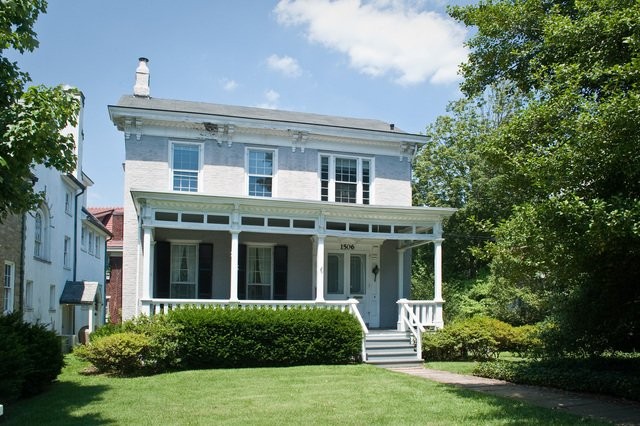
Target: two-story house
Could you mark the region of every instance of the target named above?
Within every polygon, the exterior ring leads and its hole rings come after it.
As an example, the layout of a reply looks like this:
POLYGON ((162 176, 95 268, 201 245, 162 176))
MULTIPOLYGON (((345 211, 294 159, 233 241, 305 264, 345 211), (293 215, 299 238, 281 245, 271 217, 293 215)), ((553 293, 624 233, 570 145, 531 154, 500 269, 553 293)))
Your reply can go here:
MULTIPOLYGON (((34 211, 26 213, 24 217, 24 281, 23 312, 26 321, 44 323, 60 335, 69 336, 69 342, 73 342, 80 331, 84 329, 92 330, 102 323, 104 317, 103 296, 105 270, 106 240, 112 235, 86 208, 87 190, 94 183, 83 171, 83 152, 84 134, 82 128, 82 106, 77 125, 67 127, 64 132, 72 135, 75 141, 76 169, 71 173, 62 173, 56 169, 37 164, 34 168, 34 190, 45 193, 44 202, 34 211)), ((81 94, 81 106, 85 99, 81 94)))
POLYGON ((149 72, 146 59, 142 57, 137 70, 133 96, 123 96, 116 105, 108 106, 111 121, 125 134, 125 178, 122 312, 125 319, 141 313, 154 313, 184 304, 248 304, 342 306, 360 317, 363 328, 404 328, 419 321, 423 326, 442 327, 441 266, 442 220, 453 213, 453 209, 411 206, 411 159, 426 138, 401 131, 392 124, 374 120, 236 106, 151 98, 149 94, 149 72), (409 302, 411 248, 427 243, 435 244, 435 300, 409 302))

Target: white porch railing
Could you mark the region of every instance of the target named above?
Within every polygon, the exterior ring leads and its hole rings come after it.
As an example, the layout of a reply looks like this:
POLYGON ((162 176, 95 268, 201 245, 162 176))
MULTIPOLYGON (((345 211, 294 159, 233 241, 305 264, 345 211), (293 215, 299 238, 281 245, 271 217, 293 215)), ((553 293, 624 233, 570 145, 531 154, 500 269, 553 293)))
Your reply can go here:
POLYGON ((366 354, 365 341, 368 329, 359 311, 357 306, 359 302, 355 299, 339 300, 333 300, 321 302, 314 301, 278 300, 243 300, 236 302, 232 302, 222 299, 170 299, 152 298, 152 299, 141 299, 142 313, 150 316, 156 314, 167 313, 172 310, 188 307, 215 307, 229 309, 239 308, 243 309, 257 307, 262 307, 274 309, 289 309, 293 308, 306 309, 330 309, 348 312, 357 319, 363 331, 362 344, 362 355, 363 361, 366 361, 366 354))
POLYGON ((422 358, 422 334, 428 328, 434 328, 438 329, 443 327, 442 314, 442 301, 420 301, 401 299, 396 302, 399 306, 398 315, 398 324, 397 326, 399 331, 410 331, 416 342, 416 351, 418 360, 422 358))

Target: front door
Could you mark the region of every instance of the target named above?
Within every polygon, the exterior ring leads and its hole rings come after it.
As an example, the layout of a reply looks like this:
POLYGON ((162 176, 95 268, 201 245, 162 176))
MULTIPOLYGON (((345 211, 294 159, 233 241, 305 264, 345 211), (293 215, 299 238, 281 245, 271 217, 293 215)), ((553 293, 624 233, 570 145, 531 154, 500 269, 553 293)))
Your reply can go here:
POLYGON ((326 268, 325 299, 330 300, 342 300, 352 298, 359 300, 358 308, 366 324, 374 328, 379 326, 377 286, 368 266, 368 255, 364 253, 359 253, 346 251, 334 252, 327 253, 326 268))

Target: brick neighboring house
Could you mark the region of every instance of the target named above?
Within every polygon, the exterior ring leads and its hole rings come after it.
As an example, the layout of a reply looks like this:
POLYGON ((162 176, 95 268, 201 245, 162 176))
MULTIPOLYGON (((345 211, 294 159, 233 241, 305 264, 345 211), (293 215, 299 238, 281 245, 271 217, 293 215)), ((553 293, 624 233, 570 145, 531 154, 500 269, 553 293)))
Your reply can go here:
POLYGON ((3 288, 0 292, 0 313, 9 313, 19 309, 20 307, 22 295, 22 262, 23 240, 22 236, 23 226, 23 215, 9 215, 0 225, 0 264, 2 268, 0 271, 0 275, 3 288))
POLYGON ((123 241, 123 231, 124 209, 121 207, 93 207, 88 209, 114 236, 107 241, 107 265, 106 288, 106 321, 113 323, 121 323, 122 319, 122 263, 123 241))

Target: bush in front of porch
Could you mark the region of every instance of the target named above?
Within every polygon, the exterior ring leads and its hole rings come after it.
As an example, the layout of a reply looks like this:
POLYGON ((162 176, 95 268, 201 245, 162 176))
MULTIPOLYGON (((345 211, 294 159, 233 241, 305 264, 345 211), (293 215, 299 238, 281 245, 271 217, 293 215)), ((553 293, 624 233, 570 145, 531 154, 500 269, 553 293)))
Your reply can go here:
POLYGON ((194 307, 175 310, 166 315, 145 316, 116 325, 105 326, 92 335, 90 344, 75 351, 78 356, 91 362, 99 371, 127 375, 146 374, 174 370, 213 368, 283 366, 325 364, 345 364, 359 361, 361 353, 362 331, 356 319, 348 313, 335 310, 317 309, 276 309, 255 307, 242 309, 204 308, 194 307))

